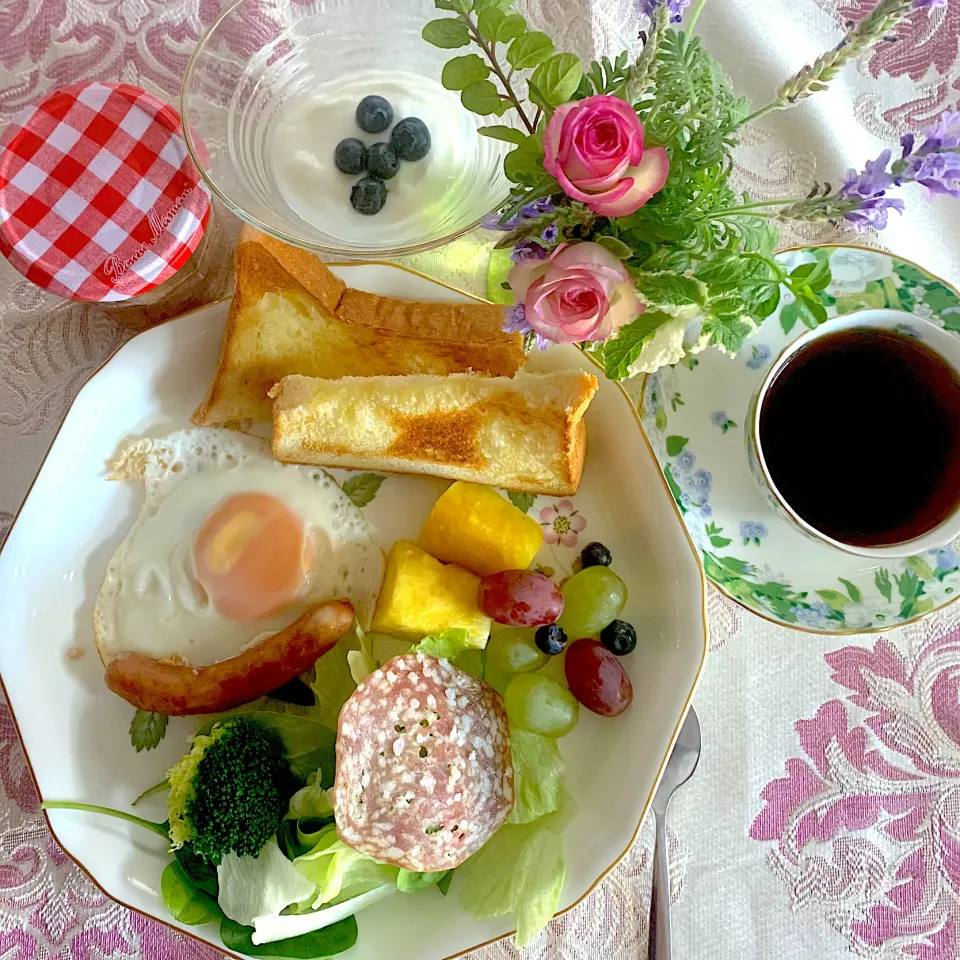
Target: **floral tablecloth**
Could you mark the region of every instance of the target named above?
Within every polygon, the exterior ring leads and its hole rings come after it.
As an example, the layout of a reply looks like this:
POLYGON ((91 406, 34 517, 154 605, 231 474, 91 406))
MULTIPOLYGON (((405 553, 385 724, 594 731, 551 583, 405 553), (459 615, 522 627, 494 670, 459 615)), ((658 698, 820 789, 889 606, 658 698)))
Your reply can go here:
MULTIPOLYGON (((703 728, 704 752, 696 776, 673 801, 669 830, 674 886, 674 942, 677 958, 825 958, 849 956, 946 960, 960 956, 960 605, 887 635, 821 637, 773 626, 710 592, 711 654, 695 702, 703 728)), ((802 196, 812 179, 833 179, 960 101, 960 0, 915 16, 898 41, 884 44, 833 82, 833 91, 784 114, 769 116, 747 134, 738 174, 745 187, 761 198, 783 191, 802 196)), ((217 953, 110 902, 60 851, 45 829, 9 709, 0 701, 0 956, 3 960, 212 959, 217 953)), ((6 123, 22 105, 52 87, 90 78, 124 80, 175 98, 189 51, 221 6, 220 0, 1 0, 0 5, 0 123, 6 123)), ((0 540, 6 531, 71 400, 85 379, 128 336, 95 307, 70 306, 41 293, 0 261, 0 540)), ((844 21, 861 18, 875 0, 710 0, 697 29, 743 90, 761 102, 780 81, 835 41, 844 21)), ((652 833, 648 823, 631 853, 593 895, 550 927, 529 955, 537 958, 634 960, 645 955, 652 833)), ((528 0, 528 18, 586 57, 635 44, 639 26, 631 0, 528 0)), ((954 284, 960 283, 960 204, 932 204, 917 193, 905 214, 881 237, 860 238, 918 261, 954 284)), ((420 256, 413 265, 454 285, 480 292, 488 245, 471 236, 438 253, 420 256)), ((790 240, 839 240, 843 236, 824 224, 790 240)), ((484 960, 515 955, 513 946, 503 943, 480 952, 484 960)))

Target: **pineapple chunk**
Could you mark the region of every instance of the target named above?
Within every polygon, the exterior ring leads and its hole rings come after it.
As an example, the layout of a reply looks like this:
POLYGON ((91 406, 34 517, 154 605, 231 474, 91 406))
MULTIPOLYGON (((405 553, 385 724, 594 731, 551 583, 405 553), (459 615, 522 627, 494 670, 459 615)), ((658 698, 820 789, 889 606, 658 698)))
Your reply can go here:
POLYGON ((373 631, 419 639, 445 630, 457 628, 467 631, 472 646, 483 649, 489 636, 491 620, 480 611, 477 604, 479 578, 469 571, 453 565, 443 565, 411 541, 396 541, 387 558, 383 584, 378 599, 372 626, 373 631))
POLYGON ((418 544, 435 557, 445 562, 458 564, 484 576, 509 569, 527 569, 543 543, 543 532, 540 524, 525 514, 491 487, 460 481, 452 484, 435 503, 419 535, 418 544))

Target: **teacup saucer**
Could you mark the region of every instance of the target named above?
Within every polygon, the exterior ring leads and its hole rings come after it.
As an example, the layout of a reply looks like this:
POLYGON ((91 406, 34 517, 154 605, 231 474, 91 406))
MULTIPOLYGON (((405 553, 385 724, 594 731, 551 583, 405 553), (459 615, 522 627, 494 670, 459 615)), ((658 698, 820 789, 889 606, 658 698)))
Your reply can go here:
MULTIPOLYGON (((811 632, 842 633, 880 630, 915 620, 960 597, 960 539, 936 550, 882 564, 812 541, 772 510, 750 473, 744 435, 751 400, 770 366, 786 345, 805 332, 802 323, 785 330, 777 310, 733 360, 712 349, 648 376, 642 386, 641 413, 644 427, 694 541, 701 552, 707 576, 722 592, 765 618, 811 632)), ((960 294, 918 266, 880 251, 846 246, 827 246, 786 252, 777 257, 789 270, 804 261, 829 258, 834 279, 822 295, 829 315, 834 316, 868 308, 894 308, 910 312, 960 335, 960 294)), ((812 457, 843 457, 844 436, 857 425, 839 420, 828 434, 798 436, 795 441, 807 446, 812 457)), ((910 449, 909 437, 890 437, 890 450, 877 452, 876 464, 864 464, 863 484, 871 483, 871 471, 883 469, 883 456, 923 456, 923 451, 910 449)))

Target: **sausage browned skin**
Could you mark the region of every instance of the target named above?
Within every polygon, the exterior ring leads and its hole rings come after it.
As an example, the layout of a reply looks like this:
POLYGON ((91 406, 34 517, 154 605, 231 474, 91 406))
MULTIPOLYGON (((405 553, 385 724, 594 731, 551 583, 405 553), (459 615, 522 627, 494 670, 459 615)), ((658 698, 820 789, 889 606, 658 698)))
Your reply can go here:
POLYGON ((354 609, 349 602, 337 600, 326 603, 306 613, 282 630, 232 658, 208 666, 198 667, 166 663, 135 652, 122 653, 109 662, 106 671, 106 683, 111 690, 139 709, 175 716, 222 712, 266 695, 312 667, 316 660, 331 649, 354 622, 354 609))

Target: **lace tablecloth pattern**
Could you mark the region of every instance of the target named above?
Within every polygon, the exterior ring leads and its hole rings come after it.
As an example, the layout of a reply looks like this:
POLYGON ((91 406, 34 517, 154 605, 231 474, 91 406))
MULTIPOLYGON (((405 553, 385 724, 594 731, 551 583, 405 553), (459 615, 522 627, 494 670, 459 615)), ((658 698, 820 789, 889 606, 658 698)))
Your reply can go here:
MULTIPOLYGON (((828 637, 808 635, 764 622, 713 591, 710 598, 711 654, 695 701, 703 728, 704 752, 696 777, 674 798, 669 833, 676 956, 700 960, 863 956, 886 960, 952 960, 960 955, 960 605, 887 635, 828 637)), ((960 0, 914 16, 897 43, 885 43, 834 81, 832 91, 750 129, 740 155, 739 179, 755 196, 803 195, 813 179, 831 180, 960 101, 960 0)), ((213 960, 219 954, 109 901, 61 852, 45 829, 9 709, 0 702, 0 956, 5 960, 213 960)), ((0 123, 7 123, 21 106, 51 88, 91 78, 127 81, 174 99, 190 50, 222 6, 219 0, 4 0, 0 5, 0 123)), ((128 335, 95 306, 69 305, 41 292, 0 261, 0 541, 4 536, 75 393, 128 335)), ((762 102, 780 81, 835 41, 844 22, 862 17, 876 0, 709 0, 698 30, 744 92, 762 102)), ((652 838, 648 823, 631 853, 587 900, 552 925, 529 952, 530 960, 633 960, 645 956, 652 838)), ((636 46, 639 25, 632 0, 527 0, 527 18, 585 57, 636 46)), ((884 235, 856 239, 883 246, 921 263, 954 284, 960 283, 960 207, 947 201, 934 206, 918 191, 884 235)), ((413 258, 410 264, 460 288, 481 292, 488 244, 472 235, 441 251, 413 258)), ((825 224, 788 235, 786 242, 846 239, 825 224)), ((515 947, 505 942, 480 951, 483 960, 514 957, 515 947)), ((224 245, 236 228, 220 210, 224 245)))

